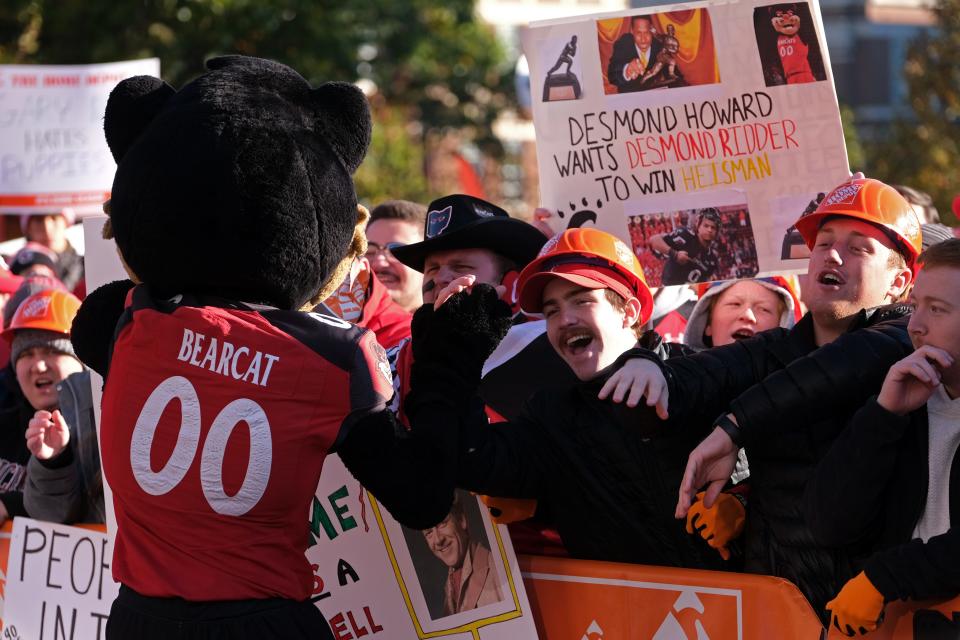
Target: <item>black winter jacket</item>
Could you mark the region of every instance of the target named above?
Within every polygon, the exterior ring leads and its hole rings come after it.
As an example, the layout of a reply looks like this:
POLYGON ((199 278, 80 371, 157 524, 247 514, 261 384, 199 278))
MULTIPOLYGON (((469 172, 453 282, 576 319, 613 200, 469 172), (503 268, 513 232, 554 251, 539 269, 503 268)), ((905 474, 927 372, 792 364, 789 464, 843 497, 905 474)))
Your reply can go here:
POLYGON ((21 392, 12 368, 8 365, 0 373, 0 389, 2 393, 0 400, 0 501, 11 518, 27 515, 23 501, 23 489, 27 474, 27 464, 31 456, 26 444, 25 433, 29 422, 36 412, 21 392))
POLYGON ((826 546, 846 548, 858 561, 855 570, 863 568, 870 580, 887 600, 950 597, 960 594, 960 450, 954 457, 950 472, 949 492, 951 528, 944 534, 930 538, 926 543, 911 537, 926 505, 928 482, 928 420, 925 406, 905 416, 898 416, 883 409, 874 397, 858 412, 821 462, 806 491, 805 512, 810 529, 817 541, 826 546))
POLYGON ((514 498, 535 498, 548 509, 567 550, 576 558, 696 568, 721 568, 719 555, 699 538, 686 534, 684 523, 673 518, 674 502, 689 453, 707 431, 668 429, 646 405, 633 409, 596 398, 608 375, 620 367, 618 363, 593 380, 561 389, 543 390, 533 394, 516 420, 489 425, 478 401, 461 418, 457 485, 485 495, 514 498))
POLYGON ((804 488, 816 465, 851 416, 880 387, 888 368, 913 350, 906 331, 908 307, 897 305, 860 312, 848 333, 818 350, 815 343, 812 318, 808 313, 792 330, 773 329, 746 340, 663 363, 669 386, 671 423, 696 424, 731 410, 737 418, 750 462, 751 488, 745 537, 747 571, 779 576, 793 581, 819 611, 852 571, 844 554, 817 546, 804 522, 801 505, 804 488))

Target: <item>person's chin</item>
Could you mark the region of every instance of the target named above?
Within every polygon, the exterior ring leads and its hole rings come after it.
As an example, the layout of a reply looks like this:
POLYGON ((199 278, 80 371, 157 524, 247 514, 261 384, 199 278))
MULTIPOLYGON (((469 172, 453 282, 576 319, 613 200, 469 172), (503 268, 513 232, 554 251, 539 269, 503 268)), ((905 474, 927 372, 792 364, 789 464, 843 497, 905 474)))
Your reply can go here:
POLYGON ((859 311, 861 307, 855 303, 845 299, 832 299, 825 297, 819 300, 808 308, 814 315, 822 317, 831 317, 837 319, 845 318, 859 311))
POLYGON ((599 354, 590 352, 574 355, 564 354, 563 358, 567 364, 579 380, 586 381, 591 379, 596 376, 600 369, 598 365, 599 359, 599 354))
POLYGON ((390 272, 386 271, 376 271, 375 274, 384 286, 389 290, 393 290, 402 288, 403 284, 401 280, 397 276, 390 272))
POLYGON ((37 394, 27 398, 33 408, 36 410, 52 411, 56 409, 58 404, 58 398, 56 394, 51 395, 49 394, 44 393, 40 394, 37 394))

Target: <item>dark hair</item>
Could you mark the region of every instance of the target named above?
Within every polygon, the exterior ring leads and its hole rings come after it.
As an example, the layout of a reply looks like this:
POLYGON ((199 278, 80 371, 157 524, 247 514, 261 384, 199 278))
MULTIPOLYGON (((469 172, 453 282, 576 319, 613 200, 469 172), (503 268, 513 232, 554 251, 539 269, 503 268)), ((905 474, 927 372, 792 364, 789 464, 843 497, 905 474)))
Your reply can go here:
POLYGON ((400 220, 413 223, 421 229, 424 227, 427 212, 427 208, 420 204, 414 202, 403 200, 389 200, 375 206, 370 214, 370 218, 368 225, 380 219, 391 219, 400 220))
POLYGON ((798 9, 795 3, 785 3, 783 4, 772 5, 767 7, 767 11, 770 17, 775 17, 778 11, 784 11, 791 10, 794 14, 798 14, 798 9))
POLYGON ((940 216, 931 196, 927 193, 905 185, 895 184, 891 185, 909 204, 921 207, 923 210, 923 216, 922 223, 940 223, 940 216))
POLYGON ((929 269, 941 267, 960 269, 960 239, 956 238, 952 238, 931 246, 919 255, 918 261, 924 269, 929 269))
POLYGON ((652 28, 653 24, 652 16, 645 14, 640 15, 635 15, 630 17, 630 27, 632 30, 635 20, 643 20, 647 21, 652 28))

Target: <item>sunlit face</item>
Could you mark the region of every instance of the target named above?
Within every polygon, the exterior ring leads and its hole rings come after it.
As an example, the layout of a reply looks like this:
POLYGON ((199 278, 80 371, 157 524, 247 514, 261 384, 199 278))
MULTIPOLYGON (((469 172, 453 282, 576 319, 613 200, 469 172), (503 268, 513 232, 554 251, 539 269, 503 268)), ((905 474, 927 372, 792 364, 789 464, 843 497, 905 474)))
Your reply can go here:
POLYGON ((698 238, 702 244, 706 245, 711 243, 715 240, 719 230, 718 224, 712 220, 708 219, 704 219, 699 224, 697 230, 698 238))
POLYGON ((777 9, 771 20, 772 26, 777 32, 789 36, 795 35, 799 30, 801 21, 800 16, 794 13, 793 9, 777 9))
POLYGON ((15 371, 18 383, 25 397, 35 410, 52 410, 58 406, 58 398, 57 385, 68 376, 82 370, 82 365, 76 358, 44 347, 35 347, 23 351, 15 364, 15 371))
POLYGON ((631 328, 640 315, 640 302, 634 298, 628 301, 626 312, 621 312, 610 303, 605 294, 605 289, 586 289, 556 276, 544 287, 542 312, 546 320, 548 341, 580 380, 589 380, 596 376, 601 370, 610 365, 625 351, 635 346, 636 338, 631 328))
POLYGON ((495 253, 486 249, 471 248, 437 251, 427 256, 424 262, 423 280, 425 290, 429 282, 435 285, 423 294, 423 302, 432 304, 437 293, 457 278, 468 275, 475 275, 475 284, 484 283, 498 286, 502 277, 500 261, 495 253))
POLYGON ((909 320, 908 331, 912 342, 915 348, 927 345, 940 348, 948 352, 954 358, 954 365, 948 370, 942 371, 944 383, 955 384, 960 381, 960 269, 943 266, 920 270, 909 298, 915 309, 909 320))
POLYGON ((895 252, 894 245, 886 235, 873 225, 853 218, 838 217, 828 220, 819 230, 810 256, 808 271, 801 295, 803 301, 814 316, 837 319, 846 318, 865 308, 871 308, 896 300, 910 282, 910 271, 891 267, 891 253, 895 252))
POLYGON ((756 333, 778 327, 783 303, 777 293, 757 282, 745 280, 733 284, 718 295, 710 314, 710 319, 704 333, 711 338, 713 346, 723 346, 738 340, 753 337, 756 333))
POLYGON ((33 215, 28 218, 25 235, 28 241, 32 241, 59 252, 66 241, 66 219, 61 215, 46 214, 48 215, 33 215))
POLYGON ((419 242, 423 240, 421 227, 413 223, 398 219, 378 219, 368 225, 366 232, 368 247, 366 255, 375 274, 388 290, 391 297, 397 304, 409 311, 415 310, 422 304, 421 289, 423 281, 422 274, 402 264, 393 256, 388 247, 397 243, 405 245, 419 242))
POLYGON ((632 21, 631 30, 636 46, 642 49, 648 49, 651 45, 653 38, 653 28, 651 22, 645 18, 637 18, 632 21))
POLYGON ((423 530, 424 539, 431 552, 448 567, 455 569, 461 567, 469 546, 469 534, 465 514, 451 511, 442 522, 433 527, 423 530))

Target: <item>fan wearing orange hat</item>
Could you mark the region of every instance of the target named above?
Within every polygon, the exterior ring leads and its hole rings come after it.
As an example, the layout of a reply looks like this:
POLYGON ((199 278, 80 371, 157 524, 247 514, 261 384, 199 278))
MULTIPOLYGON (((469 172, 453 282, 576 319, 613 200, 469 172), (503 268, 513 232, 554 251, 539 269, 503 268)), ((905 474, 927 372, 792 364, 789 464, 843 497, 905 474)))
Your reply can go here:
POLYGON ((58 385, 71 375, 83 371, 83 366, 77 358, 69 338, 70 325, 81 302, 66 292, 49 290, 37 293, 25 299, 20 305, 3 335, 11 350, 11 362, 24 400, 0 413, 0 466, 4 467, 0 486, 0 521, 16 516, 29 514, 24 505, 24 487, 28 472, 29 453, 32 449, 29 430, 36 416, 42 416, 53 425, 48 438, 53 442, 59 442, 67 428, 59 411, 58 385))
MULTIPOLYGON (((836 187, 811 211, 796 221, 796 228, 811 251, 801 299, 809 310, 791 329, 775 328, 735 343, 662 364, 646 384, 668 381, 671 420, 686 423, 705 415, 721 415, 708 437, 690 453, 675 513, 718 546, 743 530, 745 538, 745 570, 790 579, 819 611, 849 575, 850 558, 839 551, 821 548, 813 539, 800 514, 803 491, 821 457, 840 432, 852 412, 881 387, 885 370, 912 350, 906 328, 909 307, 897 303, 913 281, 921 240, 919 221, 911 206, 890 185, 858 176, 836 187), (742 508, 730 509, 725 517, 717 508, 721 489, 728 482, 741 446, 750 455, 751 491, 745 514, 742 508)), ((652 368, 651 363, 641 360, 630 367, 652 368)))
POLYGON ((624 243, 610 234, 594 229, 569 230, 556 236, 545 245, 539 256, 522 271, 519 282, 521 308, 527 313, 542 313, 546 320, 548 340, 580 380, 590 380, 627 350, 635 346, 639 337, 637 329, 648 321, 653 309, 652 296, 647 286, 638 260, 624 243))
MULTIPOLYGON (((624 243, 612 235, 593 228, 568 229, 550 240, 519 276, 519 300, 524 312, 544 314, 549 342, 580 381, 564 387, 542 388, 531 396, 518 416, 507 422, 489 424, 474 397, 476 389, 462 381, 479 380, 480 361, 464 350, 456 362, 443 357, 445 325, 487 327, 509 313, 489 285, 466 280, 456 294, 445 288, 432 311, 419 310, 414 320, 414 344, 419 353, 416 366, 445 368, 445 374, 431 376, 430 394, 443 404, 452 424, 460 424, 455 482, 459 487, 489 496, 534 499, 550 513, 566 549, 574 558, 687 567, 722 568, 721 558, 701 539, 686 535, 682 526, 674 521, 667 504, 679 483, 684 458, 703 434, 680 429, 665 428, 649 406, 634 408, 602 400, 597 396, 611 374, 627 356, 657 357, 638 349, 638 330, 652 314, 652 297, 636 257, 624 243), (431 331, 420 334, 416 327, 420 321, 430 322, 431 331)), ((655 390, 647 390, 648 403, 659 398, 655 390)))

